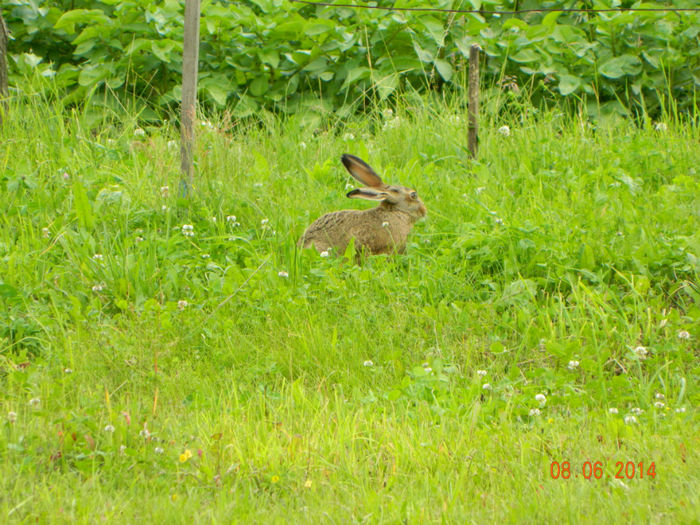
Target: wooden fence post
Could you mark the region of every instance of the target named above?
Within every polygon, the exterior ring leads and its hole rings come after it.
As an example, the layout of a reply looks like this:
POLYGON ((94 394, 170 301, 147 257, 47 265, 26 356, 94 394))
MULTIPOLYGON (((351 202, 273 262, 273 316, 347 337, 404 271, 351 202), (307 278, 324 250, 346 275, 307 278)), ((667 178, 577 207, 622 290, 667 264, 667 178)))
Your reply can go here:
POLYGON ((199 32, 200 8, 200 0, 185 0, 185 10, 183 52, 181 124, 181 169, 180 192, 182 197, 186 197, 193 186, 193 161, 195 138, 194 126, 196 115, 197 78, 198 70, 199 32))
POLYGON ((474 43, 470 48, 469 59, 468 82, 468 148, 472 158, 476 158, 478 151, 479 106, 479 54, 480 46, 474 43))

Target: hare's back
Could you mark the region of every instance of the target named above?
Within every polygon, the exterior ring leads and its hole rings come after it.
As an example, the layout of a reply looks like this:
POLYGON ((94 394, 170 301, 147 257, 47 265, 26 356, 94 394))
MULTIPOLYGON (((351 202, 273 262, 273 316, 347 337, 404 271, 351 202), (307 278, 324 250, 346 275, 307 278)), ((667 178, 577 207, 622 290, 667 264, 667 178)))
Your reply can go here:
POLYGON ((359 219, 361 211, 357 210, 342 210, 323 215, 311 224, 306 230, 298 243, 305 248, 313 246, 319 251, 325 251, 332 247, 340 250, 344 250, 350 239, 350 232, 353 228, 353 226, 359 219))

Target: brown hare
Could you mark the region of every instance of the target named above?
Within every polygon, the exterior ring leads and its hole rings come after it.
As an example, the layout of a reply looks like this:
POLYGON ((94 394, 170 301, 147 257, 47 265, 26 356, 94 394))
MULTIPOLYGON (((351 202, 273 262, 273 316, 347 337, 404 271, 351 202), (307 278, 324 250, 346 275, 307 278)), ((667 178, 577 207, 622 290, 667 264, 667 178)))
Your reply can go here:
POLYGON ((351 239, 354 239, 355 248, 358 253, 377 254, 401 253, 405 251, 407 237, 414 223, 426 215, 426 207, 414 190, 400 186, 392 186, 385 184, 372 168, 358 157, 345 153, 341 158, 342 162, 351 175, 366 186, 346 193, 348 198, 358 198, 379 201, 379 205, 369 210, 342 210, 326 214, 314 221, 306 230, 299 241, 299 245, 305 248, 313 247, 321 253, 332 248, 336 253, 343 253, 351 239))

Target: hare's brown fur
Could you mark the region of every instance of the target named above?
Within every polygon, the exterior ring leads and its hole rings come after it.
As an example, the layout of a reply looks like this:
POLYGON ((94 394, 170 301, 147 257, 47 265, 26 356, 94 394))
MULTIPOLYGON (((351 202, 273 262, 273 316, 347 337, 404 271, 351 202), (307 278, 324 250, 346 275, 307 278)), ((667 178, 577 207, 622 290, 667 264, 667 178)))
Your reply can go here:
POLYGON ((398 186, 389 186, 383 183, 373 170, 361 160, 350 155, 343 155, 343 162, 353 176, 369 187, 347 193, 350 198, 362 198, 381 201, 377 207, 366 210, 341 210, 323 215, 309 226, 299 241, 299 245, 305 248, 313 247, 320 252, 332 249, 338 253, 343 253, 352 238, 358 251, 373 254, 403 253, 405 249, 408 235, 414 223, 426 214, 425 206, 413 190, 398 186))

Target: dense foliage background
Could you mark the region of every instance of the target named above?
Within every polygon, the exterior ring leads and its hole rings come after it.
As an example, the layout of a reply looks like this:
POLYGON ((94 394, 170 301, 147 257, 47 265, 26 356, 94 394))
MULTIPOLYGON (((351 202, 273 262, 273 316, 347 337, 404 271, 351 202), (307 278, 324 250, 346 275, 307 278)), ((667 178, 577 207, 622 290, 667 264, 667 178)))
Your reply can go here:
MULTIPOLYGON (((700 12, 628 12, 591 14, 531 13, 515 16, 410 12, 318 7, 281 0, 202 1, 199 98, 213 107, 231 106, 236 116, 246 116, 262 108, 290 112, 303 108, 321 112, 354 110, 369 99, 385 99, 402 90, 462 89, 469 46, 478 42, 484 50, 483 78, 487 87, 506 87, 514 93, 523 92, 537 100, 561 96, 588 100, 591 110, 658 113, 664 110, 697 108, 697 91, 700 84, 700 12)), ((150 107, 165 107, 179 100, 184 2, 180 0, 47 0, 6 0, 1 8, 14 37, 10 43, 11 67, 16 86, 21 89, 23 76, 35 73, 54 77, 58 86, 66 91, 64 102, 70 104, 96 92, 115 94, 112 101, 147 101, 150 107)), ((572 2, 441 0, 430 4, 435 7, 485 10, 572 7, 572 2)), ((638 3, 608 0, 589 4, 593 7, 698 7, 693 0, 638 3)), ((424 0, 380 1, 372 4, 406 7, 425 6, 424 0)))

